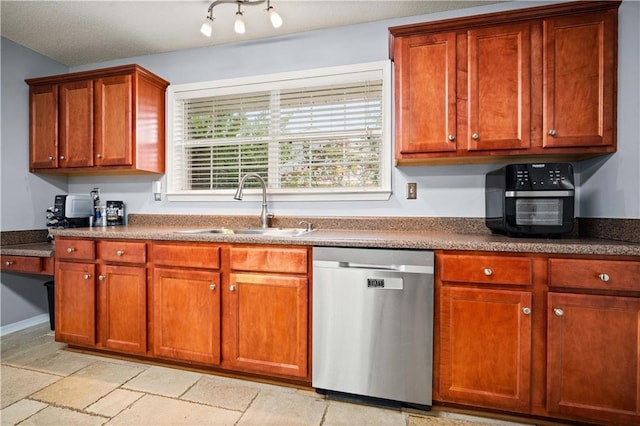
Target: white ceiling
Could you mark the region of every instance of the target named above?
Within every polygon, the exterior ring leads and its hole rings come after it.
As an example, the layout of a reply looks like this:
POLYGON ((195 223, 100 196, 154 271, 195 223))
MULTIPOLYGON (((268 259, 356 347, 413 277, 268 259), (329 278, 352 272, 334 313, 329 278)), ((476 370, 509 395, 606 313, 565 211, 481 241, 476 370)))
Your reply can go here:
POLYGON ((233 22, 237 6, 233 4, 219 4, 214 9, 215 19, 212 38, 204 37, 199 30, 206 17, 211 0, 155 1, 110 1, 88 0, 81 1, 53 0, 43 1, 1 0, 0 8, 2 36, 70 67, 119 59, 256 39, 353 24, 471 7, 498 2, 487 0, 465 0, 447 1, 417 0, 353 1, 331 0, 272 0, 271 4, 283 18, 285 24, 279 29, 272 28, 264 11, 265 4, 243 7, 247 31, 243 36, 233 33, 233 22))

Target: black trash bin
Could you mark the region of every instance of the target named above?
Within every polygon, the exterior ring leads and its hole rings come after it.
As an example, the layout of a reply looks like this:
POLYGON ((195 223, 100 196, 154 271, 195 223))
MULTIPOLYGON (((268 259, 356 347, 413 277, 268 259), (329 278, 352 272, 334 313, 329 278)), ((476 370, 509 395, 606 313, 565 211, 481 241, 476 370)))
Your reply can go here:
POLYGON ((55 330, 55 286, 54 281, 50 281, 43 283, 47 290, 48 300, 49 312, 50 322, 50 326, 51 330, 55 330))

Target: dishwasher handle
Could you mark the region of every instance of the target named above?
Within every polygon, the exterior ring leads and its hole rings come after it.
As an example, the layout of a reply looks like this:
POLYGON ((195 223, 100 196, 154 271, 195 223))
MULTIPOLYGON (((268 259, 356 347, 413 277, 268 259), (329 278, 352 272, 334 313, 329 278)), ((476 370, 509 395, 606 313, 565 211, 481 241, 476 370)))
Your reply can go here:
POLYGON ((378 270, 411 273, 422 273, 433 274, 434 270, 433 266, 419 265, 391 265, 373 264, 352 262, 330 261, 325 261, 313 260, 314 267, 338 269, 355 269, 378 270))

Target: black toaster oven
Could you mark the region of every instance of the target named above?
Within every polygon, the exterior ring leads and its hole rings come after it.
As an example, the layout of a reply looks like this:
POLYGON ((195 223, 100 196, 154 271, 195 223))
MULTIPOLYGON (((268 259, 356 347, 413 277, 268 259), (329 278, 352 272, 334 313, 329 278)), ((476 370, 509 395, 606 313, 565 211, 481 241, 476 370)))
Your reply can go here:
POLYGON ((494 232, 511 236, 548 237, 557 237, 572 232, 574 220, 575 188, 572 164, 566 163, 531 163, 529 164, 511 164, 492 171, 486 174, 485 197, 486 225, 494 232))

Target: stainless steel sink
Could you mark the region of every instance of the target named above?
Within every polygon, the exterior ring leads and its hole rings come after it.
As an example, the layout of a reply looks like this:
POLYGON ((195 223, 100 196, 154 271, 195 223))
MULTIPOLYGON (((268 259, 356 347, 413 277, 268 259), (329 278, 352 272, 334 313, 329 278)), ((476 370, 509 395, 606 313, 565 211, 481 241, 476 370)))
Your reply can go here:
POLYGON ((177 233, 190 234, 238 234, 240 235, 245 234, 254 235, 277 236, 295 237, 306 234, 313 231, 305 228, 211 228, 209 229, 202 229, 184 230, 176 231, 177 233))

